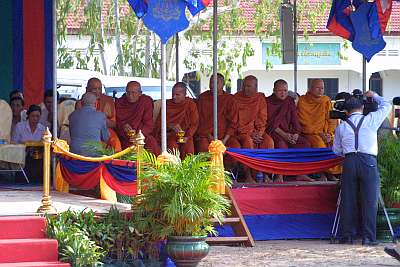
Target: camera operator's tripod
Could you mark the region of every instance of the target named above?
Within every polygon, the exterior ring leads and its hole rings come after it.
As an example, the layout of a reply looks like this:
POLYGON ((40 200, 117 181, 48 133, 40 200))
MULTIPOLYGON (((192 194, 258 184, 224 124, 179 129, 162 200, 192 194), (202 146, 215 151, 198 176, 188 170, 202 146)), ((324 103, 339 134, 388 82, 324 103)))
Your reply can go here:
MULTIPOLYGON (((339 210, 340 212, 341 195, 341 191, 340 189, 337 201, 337 207, 335 215, 334 221, 331 232, 331 243, 334 244, 338 242, 337 236, 339 227, 340 217, 339 210)), ((397 243, 394 233, 393 228, 388 215, 382 196, 380 192, 379 193, 378 202, 379 206, 383 209, 388 226, 392 237, 392 241, 393 243, 397 243)))

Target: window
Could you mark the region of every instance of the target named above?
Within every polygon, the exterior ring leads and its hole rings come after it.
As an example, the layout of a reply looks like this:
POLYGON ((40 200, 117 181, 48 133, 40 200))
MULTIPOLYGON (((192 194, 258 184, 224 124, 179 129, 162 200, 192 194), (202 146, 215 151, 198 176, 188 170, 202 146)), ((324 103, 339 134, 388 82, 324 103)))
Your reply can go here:
POLYGON ((370 90, 371 90, 382 96, 382 79, 379 73, 380 72, 376 72, 372 74, 369 80, 369 86, 370 90))
MULTIPOLYGON (((325 91, 325 95, 329 96, 333 100, 338 92, 338 83, 339 79, 337 78, 322 78, 323 82, 324 80, 325 91)), ((309 78, 308 81, 308 88, 310 88, 312 80, 317 78, 309 78)))

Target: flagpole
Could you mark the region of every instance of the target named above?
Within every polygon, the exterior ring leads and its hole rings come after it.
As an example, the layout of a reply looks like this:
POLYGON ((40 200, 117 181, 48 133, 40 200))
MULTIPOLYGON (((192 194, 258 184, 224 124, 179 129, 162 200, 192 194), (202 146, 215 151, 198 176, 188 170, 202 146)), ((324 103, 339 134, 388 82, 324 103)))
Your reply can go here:
POLYGON ((179 63, 179 36, 178 32, 175 36, 175 41, 176 39, 175 45, 176 45, 175 49, 176 57, 176 82, 179 82, 180 78, 180 74, 179 63))
POLYGON ((166 50, 165 46, 166 45, 161 42, 161 64, 160 68, 161 88, 161 149, 162 153, 167 151, 167 147, 166 122, 166 62, 165 58, 166 50))
MULTIPOLYGON (((57 9, 56 11, 57 5, 57 0, 52 0, 52 35, 53 57, 53 70, 52 68, 53 76, 53 114, 52 123, 53 125, 52 130, 52 134, 53 138, 58 138, 58 109, 57 86, 57 9)), ((56 170, 56 159, 54 155, 52 157, 52 170, 53 184, 55 184, 56 170)))
POLYGON ((366 92, 367 90, 366 72, 366 59, 363 55, 362 60, 362 88, 363 92, 366 92))
POLYGON ((217 49, 218 39, 218 13, 217 15, 218 8, 218 1, 213 1, 213 135, 215 140, 219 139, 218 138, 218 115, 217 117, 218 111, 218 79, 217 75, 218 71, 217 49))

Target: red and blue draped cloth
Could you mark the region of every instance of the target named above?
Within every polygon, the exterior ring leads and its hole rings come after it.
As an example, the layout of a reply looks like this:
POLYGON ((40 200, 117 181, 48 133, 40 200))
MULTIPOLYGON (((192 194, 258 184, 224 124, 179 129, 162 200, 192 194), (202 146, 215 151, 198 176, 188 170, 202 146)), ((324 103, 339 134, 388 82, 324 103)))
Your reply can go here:
POLYGON ((66 157, 59 156, 60 167, 63 178, 72 186, 85 190, 92 189, 98 185, 101 177, 102 177, 108 186, 119 194, 131 196, 136 195, 137 191, 136 180, 137 182, 136 169, 136 163, 131 161, 121 160, 113 160, 105 161, 100 163, 96 162, 90 162, 70 159, 66 157))
POLYGON ((186 16, 186 9, 189 9, 190 13, 194 16, 202 10, 209 4, 210 0, 128 0, 128 1, 138 18, 142 18, 146 27, 156 33, 164 44, 175 34, 185 29, 189 26, 189 22, 186 16))
POLYGON ((338 165, 343 162, 343 158, 336 155, 333 152, 330 148, 315 148, 293 149, 246 149, 228 148, 226 153, 238 161, 252 168, 263 172, 276 174, 289 175, 296 175, 316 173, 338 165))
POLYGON ((26 106, 42 103, 43 99, 44 91, 53 88, 53 25, 52 0, 0 0, 0 34, 1 38, 0 45, 0 98, 7 99, 10 91, 15 90, 23 91, 26 106))

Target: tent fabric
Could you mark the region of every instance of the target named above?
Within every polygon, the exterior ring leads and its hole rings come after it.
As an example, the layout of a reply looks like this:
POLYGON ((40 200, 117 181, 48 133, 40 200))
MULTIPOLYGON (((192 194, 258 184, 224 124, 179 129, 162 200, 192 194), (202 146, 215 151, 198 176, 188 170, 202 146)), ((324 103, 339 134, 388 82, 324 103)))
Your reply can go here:
POLYGON ((336 155, 333 152, 330 148, 316 148, 294 149, 244 149, 228 148, 226 153, 238 161, 252 168, 263 172, 286 175, 295 175, 315 173, 325 170, 338 165, 342 163, 343 158, 336 155))
POLYGON ((137 180, 136 173, 136 164, 133 162, 122 160, 114 160, 97 163, 78 160, 73 160, 65 157, 59 156, 60 168, 63 179, 69 184, 80 189, 87 190, 91 189, 97 186, 101 178, 102 178, 109 187, 119 194, 131 196, 136 195, 137 191, 136 180, 137 180))
POLYGON ((13 90, 18 90, 24 93, 26 106, 42 103, 43 99, 44 91, 53 88, 53 19, 52 14, 53 4, 53 0, 5 0, 0 2, 0 35, 3 39, 0 43, 0 59, 2 63, 0 67, 0 98, 8 99, 8 94, 13 90))

